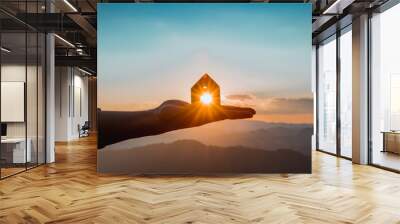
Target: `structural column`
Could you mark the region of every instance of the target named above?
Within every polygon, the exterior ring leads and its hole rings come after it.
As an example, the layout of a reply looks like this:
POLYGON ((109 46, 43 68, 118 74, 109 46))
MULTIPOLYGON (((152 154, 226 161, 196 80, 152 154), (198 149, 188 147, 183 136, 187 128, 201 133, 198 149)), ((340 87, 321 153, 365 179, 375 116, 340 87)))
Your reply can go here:
POLYGON ((352 159, 354 163, 361 164, 368 164, 368 88, 368 29, 368 15, 365 14, 353 19, 352 28, 352 93, 353 97, 352 102, 352 159))
MULTIPOLYGON (((55 45, 54 34, 48 33, 46 36, 46 163, 50 163, 55 162, 55 146, 54 142, 55 126, 55 45)), ((54 7, 51 1, 46 1, 46 12, 54 12, 54 7)))

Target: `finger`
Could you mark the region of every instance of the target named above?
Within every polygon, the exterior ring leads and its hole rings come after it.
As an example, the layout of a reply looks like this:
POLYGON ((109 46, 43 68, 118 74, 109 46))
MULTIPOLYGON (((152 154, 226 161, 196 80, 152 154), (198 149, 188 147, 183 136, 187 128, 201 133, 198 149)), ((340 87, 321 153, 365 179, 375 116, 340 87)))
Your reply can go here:
POLYGON ((253 108, 248 107, 244 107, 228 106, 221 106, 221 108, 225 111, 233 112, 234 111, 246 113, 252 113, 253 115, 257 113, 256 112, 253 108))
POLYGON ((251 108, 247 108, 228 106, 222 106, 225 116, 229 119, 236 119, 251 118, 257 112, 253 109, 251 108))
POLYGON ((225 114, 228 120, 229 119, 237 119, 252 118, 254 114, 255 113, 253 113, 249 111, 227 111, 225 114))

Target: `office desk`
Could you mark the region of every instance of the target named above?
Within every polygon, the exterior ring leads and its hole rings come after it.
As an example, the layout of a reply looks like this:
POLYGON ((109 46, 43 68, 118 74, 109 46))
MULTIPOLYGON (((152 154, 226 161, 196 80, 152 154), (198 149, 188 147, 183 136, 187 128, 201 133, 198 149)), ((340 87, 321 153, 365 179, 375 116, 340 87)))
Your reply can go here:
POLYGON ((17 164, 22 163, 31 162, 31 139, 28 138, 26 142, 28 143, 25 152, 25 138, 8 138, 4 139, 1 139, 1 153, 2 159, 3 159, 8 163, 12 163, 17 164))
POLYGON ((383 151, 381 152, 390 152, 400 154, 400 132, 396 131, 386 131, 381 133, 383 133, 383 151))

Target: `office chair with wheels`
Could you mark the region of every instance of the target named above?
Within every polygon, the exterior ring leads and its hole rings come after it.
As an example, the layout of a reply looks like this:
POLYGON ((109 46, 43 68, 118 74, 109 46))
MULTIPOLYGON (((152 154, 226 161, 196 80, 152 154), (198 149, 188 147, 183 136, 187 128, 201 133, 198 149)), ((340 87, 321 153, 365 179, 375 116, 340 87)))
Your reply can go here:
POLYGON ((85 137, 89 136, 89 132, 90 128, 89 121, 85 121, 85 122, 82 126, 78 125, 79 138, 84 137, 85 137))

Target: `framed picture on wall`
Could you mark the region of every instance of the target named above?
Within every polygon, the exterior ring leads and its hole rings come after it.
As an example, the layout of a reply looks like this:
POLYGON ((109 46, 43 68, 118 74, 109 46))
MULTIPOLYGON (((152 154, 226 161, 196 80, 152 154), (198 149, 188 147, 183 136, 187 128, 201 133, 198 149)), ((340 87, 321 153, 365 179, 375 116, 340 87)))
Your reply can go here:
POLYGON ((169 4, 98 4, 98 11, 98 123, 98 171, 108 173, 153 174, 246 173, 311 173, 311 138, 313 130, 313 100, 311 90, 311 4, 169 4))

